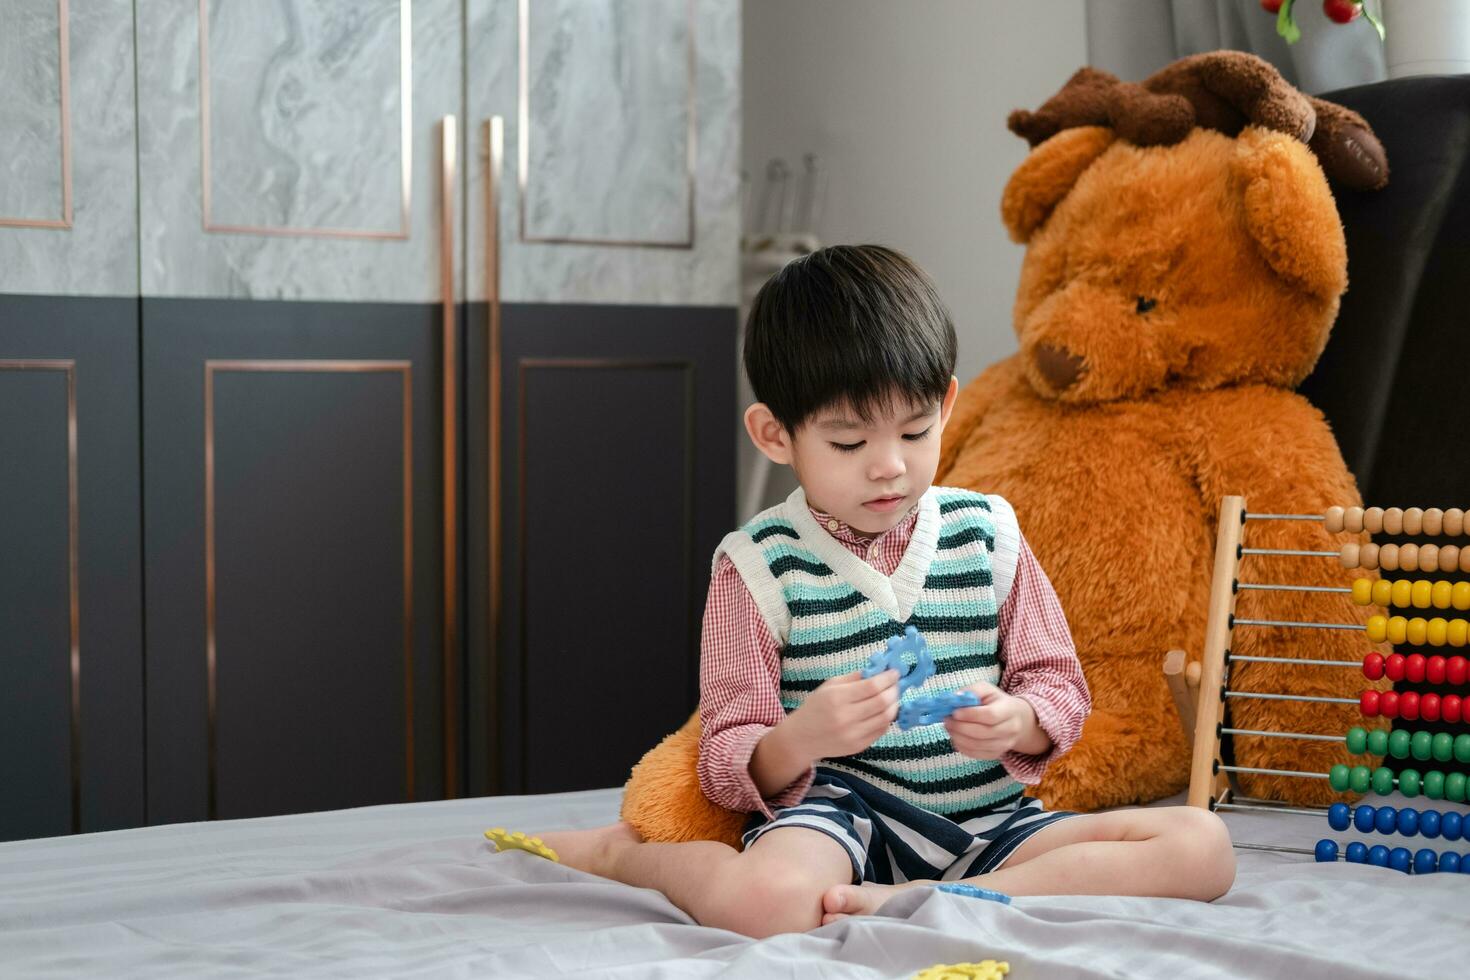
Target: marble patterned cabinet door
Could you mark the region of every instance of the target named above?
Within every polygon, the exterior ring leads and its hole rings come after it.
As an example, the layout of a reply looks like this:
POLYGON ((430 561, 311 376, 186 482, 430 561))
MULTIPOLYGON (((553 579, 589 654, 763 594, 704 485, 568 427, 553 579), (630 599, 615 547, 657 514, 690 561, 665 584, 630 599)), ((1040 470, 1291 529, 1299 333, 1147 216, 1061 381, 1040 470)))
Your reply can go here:
POLYGON ((137 289, 137 212, 133 110, 134 103, 132 5, 124 0, 0 0, 0 179, 0 294, 136 295, 137 289))
POLYGON ((140 170, 141 292, 149 296, 168 296, 430 302, 440 298, 440 117, 459 113, 462 17, 456 0, 264 0, 245 4, 228 0, 153 0, 138 6, 138 137, 140 170))
POLYGON ((504 174, 498 197, 501 298, 509 302, 582 302, 733 306, 737 305, 740 0, 469 0, 467 31, 467 181, 468 299, 487 298, 485 121, 494 114, 505 119, 504 174))

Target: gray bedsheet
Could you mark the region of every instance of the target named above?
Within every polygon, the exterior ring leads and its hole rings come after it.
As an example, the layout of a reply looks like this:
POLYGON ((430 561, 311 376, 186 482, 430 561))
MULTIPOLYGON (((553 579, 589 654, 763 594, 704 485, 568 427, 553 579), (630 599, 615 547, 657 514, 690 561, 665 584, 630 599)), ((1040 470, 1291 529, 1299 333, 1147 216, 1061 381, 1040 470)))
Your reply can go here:
MULTIPOLYGON (((615 818, 617 789, 568 794, 434 802, 0 844, 0 973, 7 977, 441 977, 906 977, 927 966, 992 958, 1010 962, 1011 978, 1154 977, 1453 977, 1466 976, 1470 917, 1470 875, 1409 876, 1374 867, 1314 864, 1309 857, 1245 851, 1232 893, 1210 905, 1182 901, 1083 897, 1018 898, 1008 906, 923 889, 896 897, 874 916, 759 942, 696 925, 658 893, 607 882, 525 854, 492 855, 480 832, 492 824, 531 829, 597 825, 615 818)), ((1320 818, 1235 813, 1228 818, 1237 839, 1310 845, 1326 828, 1320 818)), ((1470 843, 1385 841, 1470 851, 1470 843)))

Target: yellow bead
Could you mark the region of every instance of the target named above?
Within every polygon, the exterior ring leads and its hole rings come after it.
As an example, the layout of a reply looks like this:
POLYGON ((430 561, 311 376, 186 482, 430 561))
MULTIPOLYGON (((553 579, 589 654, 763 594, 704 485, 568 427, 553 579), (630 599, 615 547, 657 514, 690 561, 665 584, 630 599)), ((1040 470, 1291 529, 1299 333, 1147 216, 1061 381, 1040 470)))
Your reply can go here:
POLYGON ((1383 642, 1386 638, 1387 617, 1383 615, 1374 615, 1369 617, 1366 624, 1367 635, 1371 642, 1383 642))
POLYGON ((1462 619, 1453 619, 1448 622, 1447 635, 1447 644, 1454 647, 1462 647, 1466 645, 1467 640, 1470 636, 1470 623, 1462 619))
POLYGON ((1427 623, 1423 618, 1415 617, 1407 620, 1406 635, 1408 643, 1415 645, 1423 645, 1427 637, 1427 623))
POLYGON ((1411 589, 1411 601, 1414 608, 1425 609, 1430 607, 1432 596, 1432 584, 1429 580, 1421 580, 1413 581, 1411 589))
POLYGON ((1434 583, 1432 587, 1432 605, 1438 609, 1448 609, 1451 604, 1453 588, 1451 583, 1443 580, 1434 583))
POLYGON ((1447 643, 1448 629, 1448 624, 1446 620, 1440 617, 1436 617, 1428 621, 1426 636, 1427 642, 1434 647, 1443 646, 1447 643))
POLYGON ((1408 620, 1401 616, 1394 616, 1388 619, 1387 638, 1389 642, 1396 645, 1405 643, 1407 639, 1408 620))
POLYGON ((1452 595, 1451 602, 1455 610, 1470 610, 1470 582, 1461 581, 1453 584, 1451 591, 1452 595))
POLYGON ((1392 587, 1392 605, 1399 608, 1404 608, 1410 605, 1412 598, 1412 582, 1405 579, 1393 580, 1392 587))
POLYGON ((1372 589, 1372 604, 1386 608, 1391 604, 1392 582, 1386 579, 1380 579, 1373 582, 1372 589))
POLYGON ((1353 602, 1358 605, 1369 605, 1372 600, 1372 581, 1365 578, 1358 578, 1353 581, 1351 594, 1353 602))

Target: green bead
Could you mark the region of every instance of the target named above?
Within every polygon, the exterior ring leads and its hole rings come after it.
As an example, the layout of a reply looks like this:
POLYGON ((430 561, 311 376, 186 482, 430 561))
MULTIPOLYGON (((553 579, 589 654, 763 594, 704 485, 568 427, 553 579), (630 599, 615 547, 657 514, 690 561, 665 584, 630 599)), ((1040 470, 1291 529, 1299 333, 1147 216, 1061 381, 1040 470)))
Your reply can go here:
POLYGON ((1439 770, 1432 770, 1424 773, 1422 786, 1424 795, 1429 799, 1440 800, 1444 798, 1445 780, 1445 773, 1439 770))
POLYGON ((1337 764, 1332 766, 1329 772, 1329 783, 1331 788, 1335 791, 1342 792, 1347 790, 1349 782, 1349 768, 1343 764, 1337 764))
POLYGON ((1370 754, 1381 757, 1387 754, 1389 741, 1389 733, 1387 729, 1374 729, 1367 734, 1367 750, 1370 754))
POLYGON ((1454 757, 1457 762, 1470 764, 1470 734, 1460 734, 1455 737, 1454 744, 1454 757))
POLYGON ((1454 738, 1450 734, 1442 732, 1433 736, 1432 743, 1432 757, 1438 762, 1449 762, 1453 757, 1453 748, 1454 738))
POLYGON ((1355 755, 1365 754, 1367 747, 1367 732, 1362 726, 1353 726, 1346 734, 1346 748, 1349 753, 1355 755))
POLYGON ((1419 795, 1421 781, 1419 772, 1411 768, 1407 768, 1400 771, 1398 777, 1398 784, 1400 792, 1407 797, 1415 797, 1419 795))
POLYGON ((1406 731, 1400 729, 1393 731, 1389 737, 1388 748, 1392 757, 1400 759, 1408 758, 1410 743, 1410 734, 1406 731))
POLYGON ((1375 793, 1381 795, 1388 795, 1394 791, 1394 780, 1392 771, 1385 767, 1377 767, 1372 774, 1372 788, 1375 793))
POLYGON ((1452 772, 1446 776, 1444 790, 1446 799, 1455 802, 1466 802, 1467 777, 1464 773, 1452 772))
POLYGON ((1411 753, 1414 759, 1422 761, 1430 759, 1432 750, 1432 735, 1425 731, 1417 731, 1411 737, 1411 753))
POLYGON ((1366 793, 1371 785, 1371 770, 1366 766, 1359 765, 1352 768, 1350 775, 1349 787, 1353 793, 1366 793))

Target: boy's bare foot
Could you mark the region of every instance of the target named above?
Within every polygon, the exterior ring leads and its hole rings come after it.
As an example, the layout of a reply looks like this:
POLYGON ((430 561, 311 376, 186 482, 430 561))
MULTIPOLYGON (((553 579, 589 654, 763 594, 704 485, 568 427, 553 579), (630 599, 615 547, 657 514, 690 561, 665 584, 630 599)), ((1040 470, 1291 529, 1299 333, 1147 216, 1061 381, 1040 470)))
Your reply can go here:
POLYGON ((614 855, 628 845, 642 843, 642 838, 630 823, 620 822, 615 824, 587 830, 553 831, 539 835, 546 845, 555 850, 561 863, 585 872, 605 877, 609 876, 614 855))
POLYGON ((841 885, 830 888, 823 894, 823 925, 849 916, 873 914, 886 901, 906 886, 886 885, 866 882, 860 885, 841 885))

